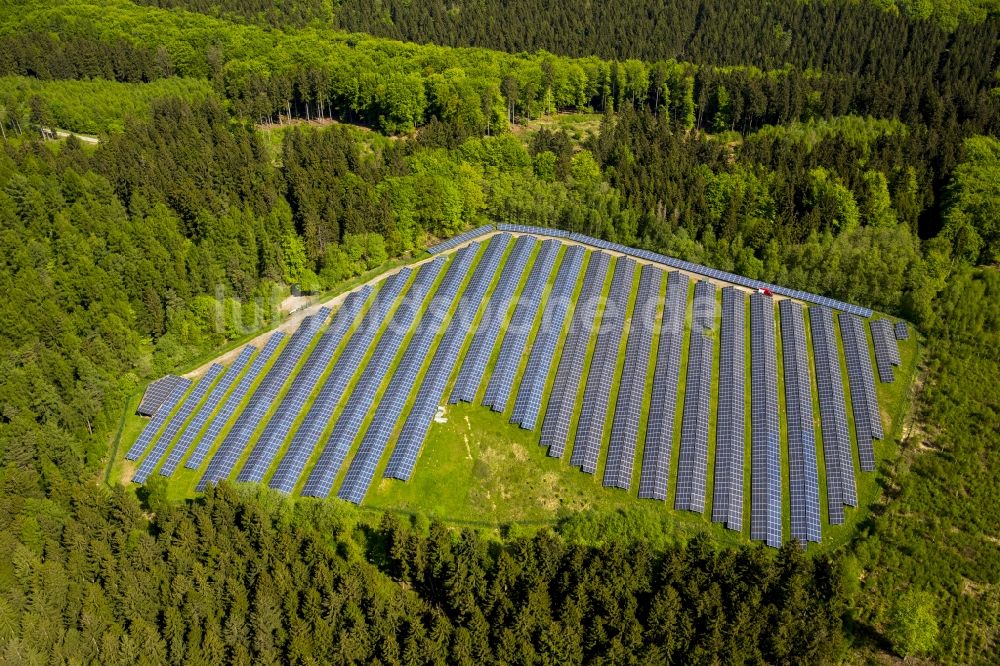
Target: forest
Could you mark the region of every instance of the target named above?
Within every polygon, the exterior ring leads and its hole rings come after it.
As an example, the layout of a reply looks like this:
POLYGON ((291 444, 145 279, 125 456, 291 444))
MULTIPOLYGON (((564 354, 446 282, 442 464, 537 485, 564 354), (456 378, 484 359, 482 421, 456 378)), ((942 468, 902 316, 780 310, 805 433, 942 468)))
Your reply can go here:
POLYGON ((999 501, 998 395, 987 389, 1000 374, 1000 114, 996 73, 1000 21, 988 3, 772 3, 761 17, 750 2, 672 2, 650 15, 645 2, 593 3, 593 13, 574 13, 572 3, 550 3, 566 20, 535 21, 536 3, 476 3, 457 12, 441 3, 154 2, 51 0, 0 9, 0 291, 0 618, 0 654, 4 663, 347 663, 860 662, 918 655, 946 663, 992 663, 1000 658, 993 619, 1000 615, 999 501), (906 439, 882 475, 883 494, 851 543, 826 556, 694 542, 662 543, 624 515, 578 516, 538 530, 458 528, 424 515, 373 515, 351 507, 224 484, 192 503, 171 503, 156 482, 135 491, 102 480, 125 401, 151 379, 186 366, 261 327, 293 282, 326 292, 429 243, 486 222, 538 224, 582 232, 870 306, 909 319, 920 331, 924 358, 906 439), (42 126, 95 134, 100 144, 40 139, 42 126), (587 129, 547 122, 571 112, 593 119, 587 129), (721 30, 731 20, 746 32, 721 30))

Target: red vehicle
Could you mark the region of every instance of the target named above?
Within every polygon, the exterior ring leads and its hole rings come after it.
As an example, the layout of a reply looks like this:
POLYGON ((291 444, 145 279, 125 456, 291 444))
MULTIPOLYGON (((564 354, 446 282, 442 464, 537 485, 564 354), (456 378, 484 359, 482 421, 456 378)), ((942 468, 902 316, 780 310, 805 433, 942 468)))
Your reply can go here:
POLYGON ((765 288, 758 288, 756 293, 759 293, 769 297, 773 297, 773 293, 769 289, 765 288))

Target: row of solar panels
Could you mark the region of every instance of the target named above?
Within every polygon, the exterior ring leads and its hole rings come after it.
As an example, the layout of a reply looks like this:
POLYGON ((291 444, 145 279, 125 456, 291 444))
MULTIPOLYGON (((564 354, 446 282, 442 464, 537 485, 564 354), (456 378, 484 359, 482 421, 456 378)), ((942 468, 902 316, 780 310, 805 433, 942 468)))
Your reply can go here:
MULTIPOLYGON (((765 289, 775 294, 827 307, 856 315, 865 318, 871 317, 872 309, 859 306, 809 292, 773 284, 646 250, 639 249, 573 232, 552 228, 538 226, 501 223, 494 226, 496 230, 507 232, 540 235, 567 239, 611 252, 618 253, 741 286, 750 289, 765 289)), ((491 226, 482 226, 461 236, 468 238, 448 247, 454 247, 471 238, 491 233, 491 226)), ((441 244, 428 249, 432 254, 443 251, 441 244)))
MULTIPOLYGON (((236 478, 261 482, 299 419, 303 417, 269 485, 288 493, 294 489, 341 402, 345 404, 303 488, 303 494, 327 497, 372 406, 379 403, 337 494, 347 500, 361 502, 412 394, 416 395, 389 461, 385 477, 408 479, 481 303, 486 303, 450 396, 451 402, 474 400, 486 378, 486 367, 498 343, 501 351, 486 387, 484 404, 504 412, 524 353, 530 358, 519 382, 511 421, 533 430, 541 413, 544 389, 570 307, 573 311, 540 435, 551 456, 561 456, 567 444, 592 331, 612 257, 600 251, 589 254, 584 285, 574 307, 571 301, 586 252, 578 245, 566 246, 548 301, 542 299, 562 243, 500 233, 492 238, 459 300, 457 296, 480 246, 475 242, 457 252, 428 307, 422 306, 448 260, 441 255, 414 272, 406 268, 384 282, 364 317, 357 323, 373 289, 367 286, 347 296, 324 335, 296 371, 329 314, 325 309, 305 319, 270 367, 263 372, 285 337, 276 332, 257 356, 248 345, 228 370, 214 365, 175 411, 191 382, 178 383, 126 456, 136 460, 153 444, 134 476, 141 483, 157 468, 177 434, 181 436, 159 470, 168 477, 203 433, 185 466, 198 469, 208 451, 215 450, 198 488, 230 476, 268 413, 275 408, 236 478), (455 299, 459 304, 421 381, 420 371, 455 299), (393 373, 389 370, 419 314, 419 322, 393 373), (529 333, 540 309, 546 323, 531 342, 529 333), (346 390, 365 356, 370 358, 351 392, 346 390), (407 294, 385 328, 393 304, 405 288, 407 294), (514 302, 512 325, 500 333, 514 302), (485 296, 499 271, 500 277, 488 300, 485 296), (519 299, 516 292, 527 272, 527 281, 519 299), (221 435, 238 409, 233 425, 221 435)), ((635 307, 630 304, 636 264, 623 256, 617 260, 587 376, 571 461, 590 474, 597 470, 612 385, 619 385, 603 484, 628 489, 638 440, 662 270, 644 264, 635 307), (619 348, 629 310, 633 317, 625 350, 625 371, 617 378, 619 348)), ((752 364, 753 501, 752 534, 775 546, 781 543, 781 497, 773 309, 763 310, 770 297, 751 294, 751 341, 765 362, 752 364)), ((704 511, 715 307, 715 286, 703 280, 696 285, 675 501, 676 508, 704 511)), ((731 287, 723 291, 722 346, 713 518, 738 531, 742 524, 743 293, 731 287)), ((688 286, 685 275, 674 271, 669 277, 640 475, 639 496, 666 499, 688 286)), ((783 300, 782 313, 786 384, 800 387, 788 392, 789 432, 793 537, 818 540, 818 489, 812 420, 808 377, 801 307, 783 300)), ((847 432, 839 364, 827 364, 829 391, 823 381, 815 321, 813 331, 828 476, 831 456, 850 461, 849 441, 837 436, 847 432)), ((870 361, 851 364, 850 323, 844 337, 862 468, 872 469, 871 438, 881 436, 881 425, 857 415, 877 413, 870 361)), ((843 478, 828 488, 831 522, 840 522, 853 490, 853 465, 834 467, 843 478)))

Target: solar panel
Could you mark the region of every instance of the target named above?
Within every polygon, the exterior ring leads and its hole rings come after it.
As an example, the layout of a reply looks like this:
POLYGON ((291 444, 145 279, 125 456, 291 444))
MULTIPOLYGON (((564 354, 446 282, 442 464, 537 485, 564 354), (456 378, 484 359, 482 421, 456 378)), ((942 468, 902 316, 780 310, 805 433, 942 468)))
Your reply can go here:
POLYGON ((850 439, 847 426, 846 407, 842 377, 831 309, 824 306, 813 306, 809 309, 817 387, 819 400, 827 489, 828 516, 831 524, 842 524, 844 520, 843 505, 857 506, 854 470, 852 459, 850 439))
POLYGON ((505 264, 498 283, 486 304, 484 313, 461 366, 449 402, 453 404, 460 402, 472 402, 484 377, 488 363, 509 310, 529 258, 537 244, 536 240, 530 236, 522 236, 517 238, 510 256, 505 264))
POLYGON ((774 310, 771 297, 755 292, 750 295, 751 332, 751 539, 765 541, 768 546, 780 548, 782 541, 782 500, 780 450, 780 429, 778 411, 774 310))
POLYGON ((376 468, 395 429, 396 424, 417 381, 423 365, 465 278, 472 262, 473 254, 467 253, 455 258, 429 306, 422 317, 387 388, 383 394, 370 425, 363 438, 358 451, 353 457, 338 495, 341 499, 360 504, 368 490, 375 473, 376 468))
POLYGON ((334 354, 347 332, 351 328, 372 291, 371 286, 366 285, 358 290, 347 295, 342 306, 338 311, 330 325, 293 379, 289 388, 274 414, 270 419, 237 477, 239 482, 261 482, 297 418, 304 408, 309 397, 332 360, 334 354))
POLYGON ((496 224, 498 230, 524 234, 542 235, 557 238, 569 238, 571 233, 567 231, 555 228, 529 225, 525 225, 504 223, 496 224))
POLYGON ((504 413, 512 389, 515 377, 542 300, 542 296, 561 246, 561 242, 554 240, 546 240, 542 244, 507 329, 504 333, 496 363, 485 392, 482 404, 491 407, 493 411, 504 413))
POLYGON ((428 368, 400 434, 384 474, 388 478, 407 480, 410 476, 432 420, 438 408, 464 342, 487 291, 495 276, 501 259, 509 243, 509 238, 497 234, 492 240, 475 270, 428 368))
POLYGON ((207 484, 227 478, 247 445, 253 433, 272 405, 284 385, 330 312, 328 308, 322 306, 316 314, 305 317, 289 341, 252 395, 209 463, 196 488, 200 493, 207 484))
POLYGON ((183 429, 177 444, 170 452, 160 471, 161 476, 171 476, 218 405, 232 384, 238 377, 257 349, 251 345, 246 345, 219 381, 211 390, 204 404, 195 413, 193 418, 183 429))
POLYGON ((729 530, 742 531, 743 503, 745 411, 745 352, 746 298, 744 292, 732 287, 722 289, 722 302, 719 386, 717 417, 712 520, 724 524, 729 530))
POLYGON ((894 379, 893 365, 900 365, 899 351, 892 324, 886 319, 869 320, 869 325, 874 345, 875 359, 880 381, 884 383, 892 383, 894 379))
POLYGON ((787 299, 779 302, 782 341, 789 465, 791 520, 791 537, 802 542, 821 542, 821 528, 818 473, 812 404, 813 400, 809 368, 803 310, 801 305, 787 299))
POLYGON ((594 252, 590 256, 582 290, 577 300, 569 330, 565 340, 541 430, 541 445, 548 447, 548 456, 561 457, 569 434, 570 423, 576 404, 577 395, 590 336, 593 330, 598 302, 606 276, 611 256, 600 252, 594 252))
POLYGON ((218 364, 213 364, 202 378, 200 378, 177 412, 170 418, 161 434, 154 439, 152 449, 137 470, 132 479, 136 483, 144 483, 161 461, 169 446, 215 380, 225 367, 218 364))
POLYGON ((220 435, 223 428, 230 418, 238 408, 260 373, 267 364, 273 354, 285 337, 284 332, 276 331, 253 360, 247 372, 240 380, 230 395, 226 398, 218 412, 211 419, 204 435, 199 442, 191 456, 185 464, 186 468, 197 469, 220 435))
POLYGON ((603 486, 630 489, 636 449, 648 374, 653 332, 663 271, 651 265, 644 265, 641 272, 639 286, 626 345, 624 366, 621 375, 603 481, 603 486))
POLYGON ((484 235, 491 233, 495 230, 495 225, 489 224, 473 229, 426 249, 431 254, 438 254, 456 247, 464 243, 484 235))
POLYGON ((688 276, 673 270, 669 274, 650 404, 645 437, 642 467, 638 497, 662 500, 666 500, 671 459, 675 417, 689 286, 688 276))
POLYGON ((173 382, 171 391, 167 398, 163 401, 125 456, 129 460, 138 460, 167 420, 173 410, 190 385, 190 380, 181 377, 183 381, 173 382))
POLYGON ((516 423, 526 430, 534 430, 541 407, 543 394, 553 361, 556 347, 562 336, 562 332, 576 286, 586 251, 580 246, 574 245, 566 248, 553 288, 546 303, 537 335, 532 345, 527 364, 519 383, 516 401, 512 413, 511 422, 516 423))
POLYGON ((695 291, 686 380, 675 501, 675 509, 704 512, 707 467, 707 456, 713 358, 713 333, 716 305, 715 286, 707 281, 699 281, 695 286, 695 291))
POLYGON ((874 383, 871 357, 861 319, 848 313, 840 313, 839 320, 846 362, 860 464, 862 471, 874 471, 875 461, 872 441, 883 436, 874 383))
POLYGON ((433 261, 420 267, 413 284, 380 338, 360 377, 337 420, 322 452, 302 491, 303 495, 324 497, 328 495, 350 448, 353 443, 370 408, 377 396, 381 385, 419 311, 445 263, 445 257, 439 257, 433 261))
MULTIPOLYGON (((354 377, 381 327, 389 316, 398 298, 409 281, 413 270, 406 268, 384 280, 362 322, 347 341, 344 348, 318 392, 296 432, 269 483, 271 488, 287 493, 291 493, 322 435, 329 424, 350 380, 354 377)), ((475 252, 475 244, 471 244, 468 251, 475 252)))
POLYGON ((894 328, 894 333, 897 341, 908 340, 909 336, 908 328, 906 322, 900 321, 895 323, 894 328))
POLYGON ((159 408, 171 395, 175 388, 185 383, 184 378, 174 375, 167 375, 148 384, 136 413, 142 416, 152 416, 157 412, 159 408))
POLYGON ((571 464, 580 466, 583 472, 590 474, 595 472, 600 454, 611 390, 617 369, 621 338, 629 307, 636 266, 634 261, 625 257, 617 257, 611 285, 598 330, 595 348, 591 361, 571 458, 571 464))

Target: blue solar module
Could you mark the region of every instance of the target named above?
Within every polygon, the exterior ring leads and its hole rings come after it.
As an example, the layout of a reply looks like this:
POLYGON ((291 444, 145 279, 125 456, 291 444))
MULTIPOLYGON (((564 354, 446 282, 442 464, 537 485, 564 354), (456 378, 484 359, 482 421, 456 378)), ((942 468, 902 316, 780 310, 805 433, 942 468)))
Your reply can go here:
POLYGON ((610 262, 610 255, 600 252, 593 252, 590 257, 581 292, 577 300, 569 330, 565 340, 542 426, 540 444, 548 448, 548 455, 552 457, 562 457, 568 437, 571 420, 575 408, 588 345, 594 326, 597 307, 610 262))
POLYGON ((899 351, 892 324, 886 319, 868 320, 874 345, 875 359, 880 381, 884 383, 892 383, 894 379, 893 365, 900 365, 899 351))
POLYGON ((895 323, 894 328, 894 333, 897 341, 909 340, 909 336, 908 327, 905 321, 900 321, 895 323))
POLYGON ((208 390, 225 367, 218 364, 213 364, 202 378, 200 378, 177 412, 171 417, 163 431, 154 441, 152 449, 137 470, 131 481, 137 483, 144 483, 162 459, 168 448, 194 410, 204 397, 208 390))
POLYGON ((883 436, 874 382, 871 357, 862 320, 856 316, 846 313, 839 313, 839 321, 848 375, 848 379, 855 424, 856 439, 861 469, 865 471, 874 471, 875 461, 872 441, 883 436))
POLYGON ((302 490, 303 495, 321 497, 328 495, 350 448, 353 443, 370 408, 377 396, 382 383, 417 315, 446 261, 446 257, 439 257, 432 262, 421 266, 411 287, 383 333, 335 424, 326 444, 302 490))
POLYGON ((177 444, 170 452, 164 464, 159 471, 162 476, 171 476, 218 405, 232 384, 237 378, 256 351, 255 347, 251 345, 246 345, 222 378, 212 389, 205 402, 187 425, 183 429, 177 444))
POLYGON ((855 479, 847 421, 843 382, 834 328, 832 311, 824 306, 813 306, 809 309, 817 387, 819 400, 827 490, 828 515, 830 524, 841 524, 845 521, 843 505, 857 506, 855 479))
POLYGON ((819 500, 819 487, 811 387, 803 309, 801 305, 787 299, 779 302, 783 359, 788 447, 791 518, 791 536, 803 543, 821 541, 821 520, 819 500))
POLYGON ((643 458, 638 496, 642 498, 666 500, 671 459, 675 417, 689 286, 687 275, 674 271, 669 274, 650 404, 650 408, 645 436, 643 458))
POLYGON ((543 292, 548 281, 561 245, 559 241, 549 239, 543 242, 536 258, 509 325, 504 334, 493 373, 487 386, 482 404, 490 407, 497 412, 504 412, 513 386, 514 380, 542 299, 543 292))
POLYGON ((603 486, 630 489, 643 404, 648 376, 652 340, 663 270, 647 264, 642 267, 638 291, 631 321, 615 409, 603 482, 603 486))
POLYGON ((223 428, 234 413, 286 335, 280 331, 276 331, 254 359, 246 373, 223 403, 220 409, 211 420, 205 433, 192 454, 185 464, 186 468, 197 469, 220 435, 223 428))
MULTIPOLYGON (((355 375, 381 327, 389 315, 397 299, 409 281, 413 270, 405 268, 384 280, 371 305, 357 329, 348 340, 329 374, 318 392, 269 483, 271 488, 287 493, 292 492, 301 474, 328 425, 350 381, 355 375)), ((472 244, 469 251, 475 252, 476 244, 472 244)))
POLYGON ((516 233, 540 235, 555 238, 569 238, 571 233, 561 229, 538 226, 501 223, 496 225, 498 230, 516 233))
POLYGON ((700 281, 695 285, 695 289, 686 381, 675 500, 675 509, 694 511, 700 513, 704 511, 707 471, 707 460, 713 356, 713 332, 716 307, 715 286, 707 281, 700 281))
POLYGON ((136 460, 142 455, 167 420, 176 405, 187 390, 191 383, 187 378, 180 378, 184 381, 173 382, 173 387, 168 397, 164 400, 127 453, 125 457, 129 460, 136 460))
POLYGON ((633 260, 620 256, 616 261, 613 278, 598 330, 595 348, 591 361, 571 457, 571 464, 580 466, 585 473, 593 474, 596 470, 601 449, 611 389, 617 369, 621 337, 628 314, 636 265, 633 260))
POLYGON ((522 236, 517 238, 510 256, 506 262, 497 285, 486 304, 484 313, 459 371, 449 402, 453 404, 460 402, 473 402, 479 387, 485 375, 487 366, 519 284, 532 252, 537 245, 537 241, 531 236, 522 236))
POLYGON ((752 293, 750 297, 751 331, 751 539, 765 541, 770 547, 780 547, 782 543, 782 498, 780 452, 780 430, 777 391, 777 371, 773 298, 759 293, 752 293))
POLYGON ((722 291, 722 303, 719 386, 717 416, 712 521, 722 523, 730 530, 742 531, 744 470, 745 424, 745 355, 746 297, 744 292, 734 287, 725 287, 722 291))
POLYGON ((372 291, 368 284, 347 296, 343 305, 338 311, 329 327, 306 360, 301 369, 295 376, 287 392, 259 438, 237 477, 239 482, 258 482, 262 480, 300 413, 305 408, 306 402, 330 363, 336 350, 356 319, 372 291))
POLYGON ((447 251, 464 243, 492 232, 495 230, 495 226, 491 224, 489 225, 484 225, 475 229, 466 232, 430 247, 426 250, 431 254, 437 254, 447 251))
POLYGON ((493 237, 478 265, 462 297, 419 387, 414 403, 405 421, 384 474, 385 478, 409 479, 425 437, 442 398, 464 342, 487 291, 496 274, 502 257, 511 240, 503 234, 493 237))
POLYGON ((546 303, 539 329, 531 349, 525 370, 521 377, 511 420, 527 430, 534 430, 541 409, 542 397, 554 358, 554 353, 562 332, 586 251, 581 246, 573 245, 566 248, 553 288, 546 303))
POLYGON ((137 409, 137 413, 142 416, 153 416, 159 408, 170 396, 176 387, 185 383, 184 378, 174 375, 167 375, 150 383, 145 390, 139 406, 137 409))
POLYGON ((867 318, 873 313, 870 309, 803 291, 772 284, 675 258, 598 239, 574 232, 568 236, 571 240, 605 250, 617 252, 645 260, 663 264, 670 267, 738 285, 751 289, 766 289, 773 293, 795 299, 825 306, 867 318))
POLYGON ((455 258, 437 291, 431 305, 422 317, 387 388, 383 394, 370 425, 363 438, 360 445, 349 466, 338 495, 342 499, 358 504, 363 500, 374 476, 376 468, 395 429, 396 424, 418 380, 419 373, 468 273, 473 257, 473 253, 465 253, 455 258))
POLYGON ((304 318, 284 349, 252 395, 208 465, 195 490, 200 492, 209 484, 227 478, 247 445, 253 433, 267 413, 283 387, 329 314, 329 308, 322 307, 316 314, 304 318))

